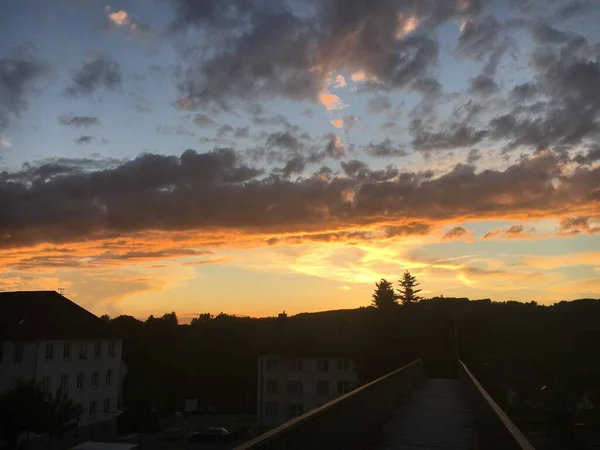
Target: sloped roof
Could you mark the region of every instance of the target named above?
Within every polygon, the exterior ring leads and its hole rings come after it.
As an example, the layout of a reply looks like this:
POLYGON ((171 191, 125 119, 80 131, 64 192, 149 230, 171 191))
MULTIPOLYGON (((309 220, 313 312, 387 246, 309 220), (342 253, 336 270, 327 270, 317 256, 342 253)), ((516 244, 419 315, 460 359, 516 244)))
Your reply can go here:
POLYGON ((111 337, 110 327, 98 317, 70 300, 54 291, 23 291, 19 292, 0 292, 0 341, 14 340, 19 341, 59 339, 98 339, 111 337))

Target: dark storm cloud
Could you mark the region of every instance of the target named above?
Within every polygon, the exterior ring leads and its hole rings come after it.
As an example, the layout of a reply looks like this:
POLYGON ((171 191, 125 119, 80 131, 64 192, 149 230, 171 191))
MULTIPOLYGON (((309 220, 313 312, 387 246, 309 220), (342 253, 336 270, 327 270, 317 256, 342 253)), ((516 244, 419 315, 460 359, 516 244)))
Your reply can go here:
MULTIPOLYGON (((576 171, 565 171, 560 156, 552 152, 545 152, 534 158, 522 160, 503 171, 485 170, 477 173, 473 167, 460 165, 436 178, 428 174, 409 172, 398 173, 397 169, 371 171, 359 162, 345 167, 353 176, 336 176, 326 172, 293 181, 261 175, 262 171, 246 164, 231 149, 219 149, 202 155, 188 149, 180 157, 145 154, 133 160, 92 171, 53 169, 44 164, 18 172, 0 174, 0 246, 7 247, 43 242, 79 241, 94 236, 115 236, 147 230, 208 230, 220 228, 232 228, 255 232, 327 228, 398 220, 424 223, 442 220, 487 219, 511 216, 543 217, 564 212, 566 207, 576 215, 586 216, 579 211, 594 209, 600 189, 600 168, 582 166, 576 171), (552 182, 557 178, 562 180, 558 186, 552 182)), ((519 230, 506 230, 505 235, 519 235, 519 230)), ((300 169, 298 168, 288 167, 288 174, 300 169)))
POLYGON ((277 115, 275 116, 267 117, 263 117, 257 116, 252 119, 253 124, 259 126, 268 126, 285 125, 289 123, 285 116, 281 115, 277 115))
POLYGON ((360 88, 396 89, 411 88, 418 85, 419 80, 431 78, 431 70, 438 60, 439 44, 427 33, 412 33, 399 38, 400 17, 418 16, 424 29, 433 29, 441 23, 454 17, 465 17, 480 10, 481 2, 456 0, 424 4, 419 0, 401 2, 361 0, 327 0, 316 7, 312 1, 297 0, 274 7, 272 2, 255 2, 228 0, 217 2, 198 2, 190 0, 173 1, 177 17, 173 25, 173 30, 192 25, 214 36, 197 55, 204 55, 191 62, 183 72, 178 88, 187 103, 198 108, 220 108, 230 111, 235 100, 255 100, 276 95, 298 100, 317 101, 331 73, 362 71, 375 77, 360 88), (220 50, 214 53, 213 44, 220 50), (217 27, 220 33, 211 33, 217 27))
POLYGON ((115 89, 121 85, 122 78, 120 64, 109 55, 105 54, 100 54, 84 62, 80 68, 74 72, 73 77, 72 84, 66 88, 66 94, 73 96, 77 96, 90 94, 100 88, 115 89))
POLYGON ((456 50, 458 55, 476 60, 480 60, 492 50, 497 45, 502 27, 498 21, 494 16, 491 15, 484 18, 466 22, 459 38, 458 46, 456 50))
POLYGON ((567 19, 579 14, 581 14, 593 8, 599 6, 592 0, 569 0, 566 4, 559 6, 555 13, 555 16, 560 19, 567 19))
POLYGON ((289 132, 276 132, 269 135, 266 142, 266 147, 269 148, 275 147, 293 152, 299 152, 304 148, 304 144, 295 136, 289 132))
POLYGON ((529 27, 529 30, 533 38, 537 43, 544 44, 555 44, 568 43, 573 46, 579 46, 585 44, 586 39, 574 33, 561 31, 543 22, 537 22, 529 27))
POLYGON ((12 119, 17 117, 27 108, 28 102, 28 96, 32 91, 37 80, 47 73, 49 69, 48 64, 38 59, 32 52, 26 50, 16 50, 14 55, 3 57, 0 58, 0 131, 4 130, 12 119))
POLYGON ((511 99, 519 102, 526 101, 533 99, 537 96, 539 92, 538 87, 535 83, 531 82, 527 82, 516 86, 511 90, 510 95, 511 99))
POLYGON ((404 149, 397 145, 392 141, 388 137, 382 141, 382 142, 378 144, 370 143, 364 147, 364 151, 368 154, 375 157, 380 157, 384 158, 391 157, 400 157, 407 156, 408 152, 404 149))
POLYGON ((374 113, 382 113, 390 110, 392 106, 389 98, 384 96, 375 97, 370 99, 367 105, 368 111, 374 113))
POLYGON ((302 156, 298 155, 293 157, 288 161, 283 168, 279 170, 282 176, 286 178, 294 174, 300 175, 305 169, 307 164, 307 159, 302 156))
POLYGON ((536 230, 532 228, 526 230, 523 225, 513 225, 506 229, 500 229, 489 232, 484 235, 481 239, 520 239, 529 238, 533 237, 533 234, 536 230))
POLYGON ((420 151, 441 150, 451 149, 459 147, 466 147, 474 145, 482 141, 487 134, 486 130, 477 130, 473 127, 465 124, 457 123, 451 123, 446 127, 442 127, 441 131, 431 131, 426 128, 420 119, 414 119, 410 125, 410 131, 413 138, 412 144, 415 149, 420 151))
POLYGON ((88 135, 83 135, 85 136, 81 136, 73 141, 76 143, 79 144, 85 144, 90 143, 93 139, 93 137, 88 135))
POLYGON ((576 162, 580 164, 591 164, 597 161, 600 161, 600 147, 591 149, 585 154, 579 154, 572 159, 576 162))
POLYGON ((86 128, 94 125, 98 125, 102 122, 98 118, 94 117, 83 116, 63 115, 58 117, 58 121, 61 125, 86 128))
POLYGON ((451 229, 442 237, 442 240, 446 241, 450 241, 459 240, 469 236, 471 234, 464 228, 459 226, 451 229))
POLYGON ((207 128, 212 127, 217 125, 215 121, 212 118, 205 114, 197 113, 194 118, 194 122, 198 127, 203 128, 207 128))
POLYGON ((467 158, 467 162, 470 166, 474 164, 482 158, 481 152, 477 149, 471 149, 469 153, 467 158))
POLYGON ((516 87, 511 93, 511 99, 518 104, 512 111, 494 118, 490 122, 491 138, 509 141, 508 148, 515 148, 525 146, 541 149, 551 146, 564 148, 582 143, 585 139, 597 139, 600 135, 600 65, 597 59, 591 59, 577 52, 567 51, 569 44, 555 49, 543 48, 534 53, 532 66, 536 73, 536 81, 516 87), (529 105, 525 102, 532 98, 540 98, 538 104, 529 105))
POLYGON ((217 136, 220 137, 225 137, 229 135, 234 133, 234 128, 230 125, 226 124, 219 127, 217 131, 217 136))
POLYGON ((469 81, 469 85, 468 92, 472 94, 487 97, 496 93, 499 92, 500 88, 492 77, 487 76, 483 75, 479 75, 469 81))
POLYGON ((572 217, 568 217, 560 221, 559 226, 559 232, 561 233, 574 235, 575 234, 585 233, 590 234, 595 234, 600 233, 600 216, 596 220, 596 225, 591 225, 590 222, 592 219, 591 217, 577 216, 572 217))
POLYGON ((245 126, 243 127, 239 127, 235 129, 234 137, 237 138, 248 138, 250 137, 249 126, 245 126))

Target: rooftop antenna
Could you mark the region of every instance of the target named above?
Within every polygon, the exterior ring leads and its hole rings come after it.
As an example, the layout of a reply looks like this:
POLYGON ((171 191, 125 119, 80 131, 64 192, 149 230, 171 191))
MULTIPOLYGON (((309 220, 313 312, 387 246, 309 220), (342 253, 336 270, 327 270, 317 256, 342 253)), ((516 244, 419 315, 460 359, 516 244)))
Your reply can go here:
POLYGON ((64 295, 65 289, 64 287, 59 287, 57 290, 60 295, 64 295))

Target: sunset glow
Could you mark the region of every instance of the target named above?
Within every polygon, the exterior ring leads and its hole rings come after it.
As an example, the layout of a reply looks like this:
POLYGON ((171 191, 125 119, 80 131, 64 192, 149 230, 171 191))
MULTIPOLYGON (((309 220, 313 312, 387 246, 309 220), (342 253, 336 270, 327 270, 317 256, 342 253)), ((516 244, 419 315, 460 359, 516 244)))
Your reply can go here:
POLYGON ((600 37, 600 5, 594 2, 517 2, 449 0, 445 2, 363 2, 366 7, 349 8, 343 0, 315 2, 292 0, 293 7, 269 12, 262 2, 198 2, 190 0, 123 1, 113 4, 27 0, 15 3, 5 23, 9 39, 0 41, 0 180, 0 290, 58 289, 96 314, 129 314, 141 317, 175 310, 184 320, 206 311, 258 316, 368 306, 375 282, 383 277, 396 281, 407 268, 419 279, 424 294, 546 303, 598 295, 600 288, 600 37))

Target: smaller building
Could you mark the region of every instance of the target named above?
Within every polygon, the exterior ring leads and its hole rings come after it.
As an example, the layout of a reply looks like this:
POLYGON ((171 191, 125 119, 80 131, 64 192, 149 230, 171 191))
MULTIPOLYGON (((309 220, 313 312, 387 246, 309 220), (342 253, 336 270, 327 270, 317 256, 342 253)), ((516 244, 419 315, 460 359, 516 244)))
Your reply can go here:
POLYGON ((257 413, 259 425, 268 427, 278 425, 325 404, 349 392, 358 386, 358 377, 352 358, 347 354, 339 352, 337 353, 311 354, 293 353, 269 353, 261 354, 258 358, 258 386, 257 413))
POLYGON ((52 394, 62 388, 80 409, 74 440, 78 442, 90 439, 111 439, 116 433, 117 417, 119 413, 121 397, 121 382, 125 375, 126 368, 121 359, 122 339, 111 334, 110 327, 102 320, 70 300, 54 291, 0 292, 0 392, 10 389, 19 380, 35 380, 52 394))

